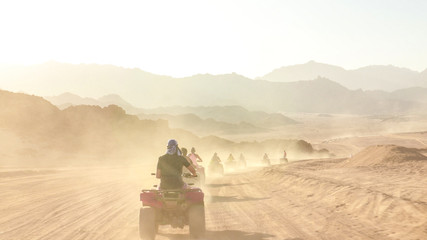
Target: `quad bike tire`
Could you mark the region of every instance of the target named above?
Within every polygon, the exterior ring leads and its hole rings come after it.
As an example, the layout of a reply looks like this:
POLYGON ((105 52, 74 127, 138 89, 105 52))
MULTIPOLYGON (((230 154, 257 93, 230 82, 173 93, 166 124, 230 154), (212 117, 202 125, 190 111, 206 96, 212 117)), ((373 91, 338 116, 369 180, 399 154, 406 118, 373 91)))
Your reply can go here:
POLYGON ((155 209, 154 209, 150 207, 146 207, 144 208, 140 208, 139 221, 139 228, 140 238, 143 240, 154 240, 156 235, 158 231, 158 225, 156 222, 156 214, 155 209))
POLYGON ((194 205, 189 208, 188 217, 189 215, 189 226, 190 236, 197 239, 203 237, 205 234, 206 229, 205 228, 205 211, 204 206, 205 205, 202 204, 198 205, 194 205))

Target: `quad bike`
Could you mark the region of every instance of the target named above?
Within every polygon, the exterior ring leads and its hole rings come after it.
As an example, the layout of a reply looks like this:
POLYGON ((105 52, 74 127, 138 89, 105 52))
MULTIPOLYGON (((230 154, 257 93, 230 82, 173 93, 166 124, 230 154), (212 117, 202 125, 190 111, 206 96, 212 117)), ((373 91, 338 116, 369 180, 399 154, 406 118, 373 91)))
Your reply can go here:
POLYGON ((247 164, 245 158, 239 158, 238 165, 239 168, 246 168, 247 164))
POLYGON ((237 163, 234 159, 233 161, 229 161, 225 162, 226 169, 230 169, 233 170, 237 168, 237 163))
POLYGON ((187 182, 192 184, 197 187, 202 188, 205 184, 206 175, 205 173, 205 169, 203 166, 199 165, 200 166, 195 166, 195 170, 196 170, 198 176, 197 177, 193 177, 187 168, 183 168, 183 176, 187 178, 187 182))
POLYGON ((263 158, 262 161, 262 165, 267 166, 271 166, 271 163, 269 158, 263 158))
POLYGON ((169 225, 174 228, 182 228, 188 224, 191 237, 196 238, 204 237, 205 229, 205 219, 204 198, 204 194, 200 188, 196 188, 188 187, 189 188, 177 189, 169 189, 165 190, 159 189, 143 190, 140 194, 140 198, 143 207, 140 208, 139 221, 139 228, 140 238, 143 240, 154 240, 157 233, 159 225, 169 225))
POLYGON ((280 159, 280 164, 284 164, 288 163, 288 159, 285 157, 281 158, 280 159))
POLYGON ((190 185, 192 185, 198 188, 203 188, 205 185, 205 176, 204 169, 201 169, 197 168, 196 171, 197 173, 197 177, 193 177, 191 173, 189 172, 183 173, 183 177, 187 178, 186 183, 190 185))
POLYGON ((226 162, 225 163, 226 170, 227 169, 235 170, 233 169, 237 168, 237 160, 236 162, 232 154, 230 152, 230 155, 228 157, 226 162))
POLYGON ((200 165, 194 170, 196 170, 198 177, 199 175, 198 180, 199 185, 195 185, 200 187, 205 185, 206 174, 205 173, 205 168, 201 165, 200 165))
POLYGON ((223 176, 224 174, 224 168, 221 162, 215 161, 211 161, 208 167, 208 173, 212 175, 218 175, 223 176))

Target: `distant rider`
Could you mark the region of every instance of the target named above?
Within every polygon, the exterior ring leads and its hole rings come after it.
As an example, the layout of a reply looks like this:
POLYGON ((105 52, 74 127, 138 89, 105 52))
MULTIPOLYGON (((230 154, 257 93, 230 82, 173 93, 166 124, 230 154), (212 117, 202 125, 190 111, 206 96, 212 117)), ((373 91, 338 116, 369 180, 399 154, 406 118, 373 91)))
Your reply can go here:
POLYGON ((183 157, 191 164, 193 164, 191 159, 187 156, 187 152, 188 152, 186 148, 181 148, 182 154, 183 157))
POLYGON ((263 157, 264 162, 265 161, 269 161, 269 158, 266 152, 263 157))
POLYGON ((216 152, 215 152, 211 160, 211 165, 213 163, 217 164, 221 163, 221 161, 216 152))
POLYGON ((196 167, 200 167, 199 166, 198 162, 203 162, 201 158, 198 154, 195 153, 196 151, 194 147, 191 148, 191 152, 188 156, 191 160, 194 166, 195 165, 196 167))
POLYGON ((230 153, 227 160, 229 162, 234 162, 235 159, 234 158, 232 154, 230 153))
POLYGON ((179 189, 185 186, 184 182, 182 179, 182 170, 184 165, 191 173, 194 177, 198 177, 193 166, 183 157, 176 140, 172 139, 168 141, 167 150, 166 154, 160 157, 157 164, 157 170, 156 177, 161 180, 160 185, 160 189, 179 189))

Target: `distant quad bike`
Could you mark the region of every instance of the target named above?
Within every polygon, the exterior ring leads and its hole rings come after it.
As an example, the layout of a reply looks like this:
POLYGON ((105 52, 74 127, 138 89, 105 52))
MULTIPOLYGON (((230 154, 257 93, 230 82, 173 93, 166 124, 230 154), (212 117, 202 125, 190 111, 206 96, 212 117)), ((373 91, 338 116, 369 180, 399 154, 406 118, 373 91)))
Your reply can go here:
POLYGON ((159 225, 169 225, 174 228, 182 228, 188 224, 191 237, 196 238, 204 237, 205 231, 205 219, 204 198, 204 194, 201 189, 197 188, 184 188, 186 189, 160 190, 153 189, 149 190, 142 190, 140 197, 143 207, 140 208, 139 221, 139 228, 140 238, 143 240, 154 240, 158 231, 159 225))
POLYGON ((244 157, 240 157, 238 163, 238 167, 241 168, 246 168, 247 164, 245 158, 244 157))
POLYGON ((233 170, 237 168, 238 164, 237 162, 231 153, 230 154, 228 157, 226 162, 225 163, 226 170, 227 169, 233 170))
POLYGON ((224 174, 224 168, 221 162, 213 161, 211 161, 208 167, 208 173, 211 175, 218 175, 223 176, 224 174))
POLYGON ((271 166, 271 163, 269 158, 263 158, 262 161, 262 165, 267 166, 271 166))
POLYGON ((280 158, 280 164, 284 164, 288 163, 288 159, 284 157, 282 158, 280 158))
POLYGON ((225 162, 226 169, 229 170, 233 170, 237 168, 238 164, 234 159, 233 161, 229 161, 225 162))

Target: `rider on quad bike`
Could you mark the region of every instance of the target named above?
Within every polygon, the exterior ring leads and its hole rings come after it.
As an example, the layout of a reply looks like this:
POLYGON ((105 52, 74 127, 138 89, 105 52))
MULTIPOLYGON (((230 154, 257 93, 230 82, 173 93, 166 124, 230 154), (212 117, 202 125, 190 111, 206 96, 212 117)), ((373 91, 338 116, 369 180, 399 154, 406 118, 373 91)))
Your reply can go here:
POLYGON ((199 162, 203 162, 203 161, 199 155, 195 153, 196 151, 194 147, 191 148, 191 153, 187 156, 190 158, 192 162, 195 166, 199 167, 198 161, 199 162))
POLYGON ((216 152, 215 152, 209 164, 208 168, 208 172, 211 174, 215 174, 224 175, 224 168, 220 159, 216 152))
POLYGON ((244 156, 242 152, 239 157, 238 166, 241 168, 245 168, 247 164, 246 163, 245 157, 244 156))
POLYGON ((226 164, 226 167, 232 169, 236 168, 236 162, 234 156, 230 153, 225 164, 226 164))
POLYGON ((219 157, 216 152, 215 152, 211 160, 211 163, 221 163, 221 161, 219 157))
MULTIPOLYGON (((193 167, 196 170, 197 174, 198 177, 193 179, 195 179, 195 181, 191 181, 197 185, 195 186, 201 187, 204 185, 205 181, 205 174, 204 167, 200 165, 194 165, 192 160, 190 159, 189 154, 187 157, 187 149, 185 148, 181 148, 182 154, 186 159, 193 167)), ((187 168, 183 168, 184 175, 185 175, 189 174, 189 170, 187 168)))
POLYGON ((235 160, 233 155, 230 153, 228 157, 227 162, 234 162, 234 160, 235 160))
POLYGON ((285 149, 283 155, 284 156, 280 159, 280 163, 288 163, 287 154, 285 149))
POLYGON ((176 141, 172 139, 168 141, 167 153, 159 158, 156 177, 161 179, 160 189, 143 189, 139 196, 142 203, 139 216, 139 231, 141 240, 154 240, 158 231, 159 225, 169 225, 174 228, 183 228, 188 225, 189 227, 189 232, 192 237, 197 239, 204 236, 205 230, 204 192, 199 188, 188 186, 183 182, 181 174, 184 165, 192 174, 192 176, 197 176, 195 170, 191 165, 181 154, 176 141))
POLYGON ((196 154, 196 150, 193 146, 191 149, 191 153, 188 156, 190 159, 192 163, 194 168, 195 168, 199 176, 200 174, 200 183, 203 185, 205 181, 205 168, 200 164, 197 162, 204 162, 198 154, 196 154))
MULTIPOLYGON (((192 161, 187 155, 188 150, 187 149, 182 147, 181 150, 182 151, 182 155, 191 165, 192 163, 192 161)), ((185 170, 186 168, 182 170, 186 171, 185 170)))
POLYGON ((194 177, 198 177, 196 171, 192 165, 188 162, 186 158, 182 156, 182 153, 178 147, 177 141, 173 139, 168 141, 167 150, 166 154, 160 157, 157 164, 157 170, 156 177, 161 180, 160 185, 160 189, 177 189, 185 187, 184 182, 182 178, 182 170, 184 166, 191 172, 194 177))
POLYGON ((264 165, 270 166, 271 164, 269 157, 266 152, 263 157, 262 164, 263 162, 263 166, 264 165))

